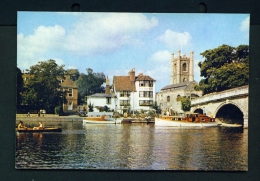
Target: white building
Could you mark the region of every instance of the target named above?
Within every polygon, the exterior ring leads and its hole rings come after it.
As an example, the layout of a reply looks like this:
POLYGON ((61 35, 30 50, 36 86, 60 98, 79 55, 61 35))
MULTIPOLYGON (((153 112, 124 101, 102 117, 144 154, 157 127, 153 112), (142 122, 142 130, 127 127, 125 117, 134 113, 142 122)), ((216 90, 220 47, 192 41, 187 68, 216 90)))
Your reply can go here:
POLYGON ((111 110, 117 111, 123 113, 128 111, 139 110, 148 110, 152 109, 152 105, 155 101, 155 80, 149 76, 145 75, 141 73, 137 76, 135 76, 135 69, 132 69, 127 76, 114 76, 113 79, 112 89, 110 89, 109 80, 107 77, 106 84, 106 90, 105 94, 101 93, 94 94, 87 97, 87 102, 94 105, 94 112, 98 112, 100 107, 107 106, 111 110))
POLYGON ((144 76, 141 72, 138 76, 135 76, 135 69, 133 69, 129 72, 128 76, 114 76, 113 81, 113 91, 115 95, 116 99, 115 100, 116 105, 115 110, 119 110, 120 111, 128 109, 133 110, 148 110, 152 109, 152 105, 155 101, 155 80, 149 76, 145 75, 144 76))

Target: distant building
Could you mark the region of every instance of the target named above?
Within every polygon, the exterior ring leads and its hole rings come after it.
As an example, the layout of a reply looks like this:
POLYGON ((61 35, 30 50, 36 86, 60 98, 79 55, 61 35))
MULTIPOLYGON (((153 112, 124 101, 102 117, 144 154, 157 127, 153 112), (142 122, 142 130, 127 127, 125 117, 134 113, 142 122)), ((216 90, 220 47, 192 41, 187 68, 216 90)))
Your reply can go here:
POLYGON ((181 51, 178 51, 176 58, 172 52, 171 61, 171 84, 166 86, 161 89, 161 91, 156 94, 156 98, 157 104, 163 112, 164 113, 168 112, 166 111, 173 112, 181 113, 183 112, 181 108, 181 99, 182 97, 186 97, 192 99, 193 99, 202 95, 202 93, 203 92, 194 90, 194 86, 198 83, 194 80, 194 52, 190 52, 190 58, 185 55, 181 55, 181 51))
POLYGON ((65 79, 63 80, 61 80, 61 90, 64 92, 66 92, 66 97, 67 103, 64 103, 63 106, 63 112, 66 113, 74 113, 78 111, 77 109, 78 103, 78 87, 75 82, 74 82, 70 79, 70 75, 65 75, 65 79))
POLYGON ((148 110, 152 109, 151 107, 155 100, 155 80, 149 76, 145 75, 141 73, 137 76, 135 76, 135 68, 129 71, 128 76, 113 76, 113 83, 111 87, 108 77, 106 80, 106 93, 98 93, 88 96, 87 99, 88 104, 94 104, 94 111, 98 111, 102 107, 107 106, 111 110, 117 111, 123 113, 128 111, 139 110, 148 110))
MULTIPOLYGON (((65 79, 57 78, 57 79, 61 81, 61 87, 60 89, 65 92, 66 90, 66 95, 67 103, 64 103, 63 106, 63 111, 66 113, 73 113, 77 112, 78 100, 78 86, 70 79, 70 75, 65 75, 65 79)), ((22 76, 24 84, 27 84, 29 80, 29 79, 34 78, 34 75, 32 74, 26 73, 25 74, 23 70, 22 72, 22 76)))

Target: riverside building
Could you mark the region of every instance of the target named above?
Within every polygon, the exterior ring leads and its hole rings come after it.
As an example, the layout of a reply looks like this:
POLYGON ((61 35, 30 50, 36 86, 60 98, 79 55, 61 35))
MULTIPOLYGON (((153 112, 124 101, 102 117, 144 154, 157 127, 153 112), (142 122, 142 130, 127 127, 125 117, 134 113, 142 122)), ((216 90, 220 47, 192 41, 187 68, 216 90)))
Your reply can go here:
POLYGON ((181 51, 179 50, 176 57, 173 52, 171 55, 171 75, 170 73, 171 80, 171 84, 166 86, 161 89, 161 91, 156 94, 156 98, 157 104, 160 108, 161 109, 163 114, 167 113, 172 114, 173 112, 178 113, 183 113, 183 110, 181 108, 181 99, 184 97, 190 98, 191 100, 202 95, 202 91, 196 91, 195 92, 194 87, 197 83, 194 79, 194 52, 192 51, 190 52, 190 56, 188 57, 184 54, 185 55, 181 55, 181 51))

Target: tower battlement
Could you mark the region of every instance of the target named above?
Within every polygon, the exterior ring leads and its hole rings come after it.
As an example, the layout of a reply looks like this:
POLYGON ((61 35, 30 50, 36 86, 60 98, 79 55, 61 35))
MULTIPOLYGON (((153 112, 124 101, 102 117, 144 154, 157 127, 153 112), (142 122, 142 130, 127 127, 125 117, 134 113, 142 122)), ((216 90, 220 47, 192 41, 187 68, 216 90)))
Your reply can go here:
POLYGON ((176 57, 175 57, 173 52, 171 55, 171 84, 176 84, 189 81, 193 81, 194 79, 194 52, 192 51, 190 52, 190 56, 188 57, 187 58, 186 54, 181 55, 181 51, 179 50, 176 57))

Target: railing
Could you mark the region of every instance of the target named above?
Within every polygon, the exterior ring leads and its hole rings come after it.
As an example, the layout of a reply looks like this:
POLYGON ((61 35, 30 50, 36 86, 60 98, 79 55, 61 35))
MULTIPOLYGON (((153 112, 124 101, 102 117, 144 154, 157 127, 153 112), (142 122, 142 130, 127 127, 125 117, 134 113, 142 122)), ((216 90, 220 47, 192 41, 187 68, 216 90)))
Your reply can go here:
POLYGON ((240 87, 223 91, 221 92, 216 92, 204 95, 205 96, 199 97, 191 101, 191 106, 196 105, 204 103, 212 102, 217 101, 224 100, 232 98, 247 96, 248 96, 248 86, 244 86, 240 87))

